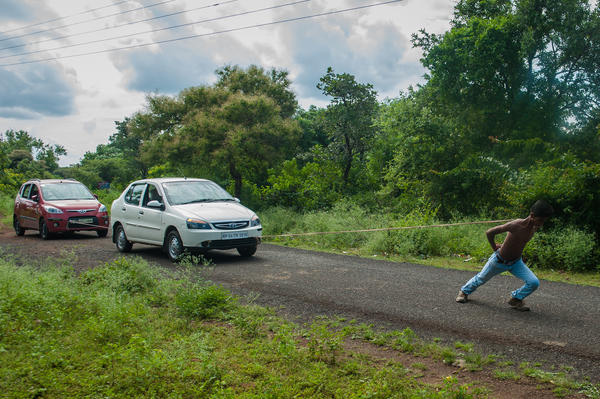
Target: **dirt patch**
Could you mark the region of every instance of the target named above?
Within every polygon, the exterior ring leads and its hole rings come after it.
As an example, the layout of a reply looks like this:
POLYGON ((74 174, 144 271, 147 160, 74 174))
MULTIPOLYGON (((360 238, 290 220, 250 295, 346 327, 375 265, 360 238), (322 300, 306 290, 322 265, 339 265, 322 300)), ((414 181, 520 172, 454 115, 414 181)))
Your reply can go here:
MULTIPOLYGON (((463 367, 445 364, 441 361, 425 357, 417 357, 413 355, 397 351, 393 349, 382 347, 359 340, 346 340, 344 344, 344 350, 348 352, 366 355, 374 361, 379 362, 383 365, 391 361, 398 363, 409 369, 412 376, 423 383, 442 386, 445 380, 449 378, 456 378, 459 385, 467 384, 474 388, 483 388, 489 391, 489 397, 497 399, 556 399, 557 397, 553 391, 556 387, 547 383, 541 383, 523 375, 518 381, 510 380, 500 380, 493 375, 493 371, 486 370, 482 371, 469 371, 463 367)), ((567 398, 586 398, 583 394, 577 393, 560 397, 567 398)))

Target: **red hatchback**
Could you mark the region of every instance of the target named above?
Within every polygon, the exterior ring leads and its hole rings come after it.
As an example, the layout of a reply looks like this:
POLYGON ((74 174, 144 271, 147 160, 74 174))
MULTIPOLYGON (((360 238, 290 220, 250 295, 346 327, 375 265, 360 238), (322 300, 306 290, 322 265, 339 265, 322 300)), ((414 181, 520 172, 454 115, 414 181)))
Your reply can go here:
POLYGON ((99 237, 103 237, 107 235, 110 222, 106 207, 98 201, 96 197, 80 182, 68 179, 63 180, 53 179, 40 180, 35 178, 23 184, 15 200, 13 223, 16 234, 22 236, 26 230, 38 230, 41 238, 48 239, 52 233, 80 231, 96 231, 99 237))

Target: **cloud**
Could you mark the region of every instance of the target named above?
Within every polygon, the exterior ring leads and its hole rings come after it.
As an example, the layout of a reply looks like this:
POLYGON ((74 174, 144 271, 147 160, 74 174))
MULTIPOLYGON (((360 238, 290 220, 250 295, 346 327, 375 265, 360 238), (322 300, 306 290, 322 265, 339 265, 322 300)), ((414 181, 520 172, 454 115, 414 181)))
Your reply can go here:
POLYGON ((406 88, 407 83, 417 81, 425 71, 418 60, 406 56, 410 46, 409 39, 391 23, 381 23, 377 24, 363 23, 349 16, 335 16, 312 24, 308 30, 305 24, 295 24, 283 32, 286 44, 290 51, 294 66, 295 84, 300 96, 317 98, 321 96, 316 86, 330 65, 336 73, 351 73, 360 83, 371 83, 380 94, 393 95, 406 88))
POLYGON ((22 66, 12 71, 5 69, 0 69, 0 117, 20 119, 35 119, 45 116, 63 116, 70 115, 74 110, 74 98, 76 90, 76 79, 73 72, 65 69, 55 64, 39 64, 34 67, 22 66))
POLYGON ((163 44, 159 46, 130 50, 126 52, 112 54, 111 58, 115 66, 124 75, 123 84, 127 89, 145 92, 156 92, 174 94, 188 87, 209 84, 216 80, 215 70, 227 64, 239 64, 248 65, 254 63, 259 63, 259 59, 253 51, 229 35, 218 35, 163 44))
MULTIPOLYGON (((39 1, 29 0, 0 0, 0 8, 2 11, 0 14, 0 21, 4 20, 13 22, 14 20, 23 21, 36 21, 40 15, 44 15, 46 20, 52 18, 47 16, 54 14, 39 1)), ((8 30, 7 28, 2 30, 8 30)))

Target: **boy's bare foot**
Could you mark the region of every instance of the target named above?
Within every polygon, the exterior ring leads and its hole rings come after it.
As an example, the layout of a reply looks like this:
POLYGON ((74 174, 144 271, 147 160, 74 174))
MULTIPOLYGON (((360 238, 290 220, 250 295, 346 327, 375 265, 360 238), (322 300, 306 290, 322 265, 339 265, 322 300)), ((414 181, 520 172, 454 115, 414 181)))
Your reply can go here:
POLYGON ((513 297, 511 297, 511 298, 508 302, 508 303, 513 309, 521 311, 529 311, 530 309, 529 307, 525 306, 523 300, 518 299, 513 297))

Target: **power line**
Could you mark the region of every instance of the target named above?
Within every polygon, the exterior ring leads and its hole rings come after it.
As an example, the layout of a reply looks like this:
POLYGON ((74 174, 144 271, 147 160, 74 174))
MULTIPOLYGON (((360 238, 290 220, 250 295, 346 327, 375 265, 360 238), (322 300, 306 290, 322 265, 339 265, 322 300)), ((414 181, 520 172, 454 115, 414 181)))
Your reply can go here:
POLYGON ((100 54, 123 50, 146 47, 157 44, 162 44, 195 38, 212 36, 222 34, 279 24, 309 19, 318 17, 331 15, 390 4, 397 3, 405 0, 392 0, 383 2, 337 10, 314 14, 291 18, 259 24, 250 25, 202 34, 193 35, 172 39, 163 40, 150 43, 141 44, 123 47, 70 55, 53 57, 49 58, 8 64, 0 64, 0 67, 15 66, 43 62, 52 61, 61 59, 74 58, 83 56, 100 54))
POLYGON ((6 41, 33 35, 52 31, 64 28, 82 24, 99 20, 121 15, 132 12, 157 6, 162 5, 173 2, 178 0, 166 0, 161 2, 125 11, 115 13, 100 17, 97 17, 83 21, 73 23, 59 26, 58 27, 45 29, 16 36, 0 39, 0 42, 6 41))
MULTIPOLYGON (((174 29, 203 23, 232 18, 240 16, 248 15, 257 13, 295 5, 307 2, 312 0, 298 0, 293 2, 282 4, 275 6, 271 6, 249 11, 246 11, 234 14, 206 19, 167 27, 154 29, 146 31, 116 36, 109 38, 98 39, 86 42, 56 47, 48 49, 31 51, 12 55, 0 56, 0 59, 3 59, 33 54, 50 51, 76 47, 108 41, 127 38, 140 35, 174 29)), ((236 1, 238 0, 231 0, 228 2, 236 1)))
MULTIPOLYGON (((62 36, 29 43, 0 48, 0 51, 10 49, 43 43, 45 42, 59 40, 107 30, 119 28, 124 26, 128 26, 149 21, 173 16, 212 7, 215 7, 238 1, 240 0, 230 0, 222 2, 194 8, 154 17, 136 21, 133 21, 109 27, 101 28, 84 32, 62 36)), ((98 42, 96 41, 82 43, 47 49, 8 55, 4 56, 0 56, 0 59, 33 54, 41 52, 77 46, 98 42)), ((117 37, 106 39, 102 39, 107 41, 122 38, 118 36, 117 37)), ((131 34, 133 35, 149 33, 153 31, 145 32, 131 34)), ((128 38, 129 35, 123 36, 128 38)))
POLYGON ((88 10, 78 13, 66 16, 59 17, 52 19, 32 24, 15 28, 1 32, 0 31, 0 35, 8 33, 19 30, 25 29, 36 26, 42 25, 48 23, 53 22, 72 17, 77 16, 107 8, 119 5, 130 1, 132 0, 124 0, 104 6, 93 9, 88 10))

